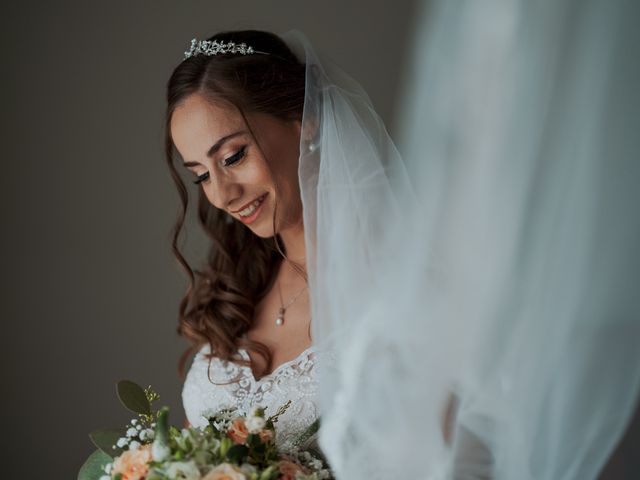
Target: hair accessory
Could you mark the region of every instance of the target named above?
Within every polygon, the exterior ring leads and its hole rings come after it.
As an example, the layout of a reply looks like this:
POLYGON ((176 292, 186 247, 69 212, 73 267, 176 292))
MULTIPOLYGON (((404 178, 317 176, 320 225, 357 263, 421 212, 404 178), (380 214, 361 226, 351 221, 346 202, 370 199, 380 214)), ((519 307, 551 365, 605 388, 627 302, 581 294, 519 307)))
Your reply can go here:
POLYGON ((233 42, 214 41, 202 40, 198 41, 197 38, 192 38, 190 49, 184 52, 184 59, 201 54, 209 56, 213 55, 233 53, 237 53, 245 55, 257 53, 262 54, 269 54, 266 52, 256 51, 250 46, 248 46, 244 43, 237 44, 233 42))

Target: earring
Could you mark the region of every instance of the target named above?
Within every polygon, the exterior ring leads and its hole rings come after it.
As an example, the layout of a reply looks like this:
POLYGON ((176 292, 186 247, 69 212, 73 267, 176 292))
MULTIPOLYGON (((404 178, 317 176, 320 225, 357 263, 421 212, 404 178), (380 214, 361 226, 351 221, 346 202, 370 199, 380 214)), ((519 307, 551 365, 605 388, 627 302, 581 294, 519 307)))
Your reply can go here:
POLYGON ((311 153, 312 153, 317 150, 318 146, 317 144, 313 143, 309 143, 307 147, 308 151, 311 153))

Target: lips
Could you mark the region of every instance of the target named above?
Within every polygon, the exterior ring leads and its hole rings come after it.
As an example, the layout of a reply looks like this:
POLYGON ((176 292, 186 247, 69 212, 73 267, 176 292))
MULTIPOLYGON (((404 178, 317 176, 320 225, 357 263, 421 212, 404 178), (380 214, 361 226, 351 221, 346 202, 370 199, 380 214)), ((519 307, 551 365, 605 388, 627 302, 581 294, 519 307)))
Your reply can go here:
POLYGON ((257 219, 260 214, 266 198, 267 192, 250 203, 248 207, 238 212, 239 220, 246 225, 253 223, 257 219))
POLYGON ((248 207, 254 202, 257 200, 262 200, 265 195, 266 197, 267 193, 265 193, 260 196, 255 198, 237 210, 233 211, 232 212, 232 213, 237 214, 248 207))

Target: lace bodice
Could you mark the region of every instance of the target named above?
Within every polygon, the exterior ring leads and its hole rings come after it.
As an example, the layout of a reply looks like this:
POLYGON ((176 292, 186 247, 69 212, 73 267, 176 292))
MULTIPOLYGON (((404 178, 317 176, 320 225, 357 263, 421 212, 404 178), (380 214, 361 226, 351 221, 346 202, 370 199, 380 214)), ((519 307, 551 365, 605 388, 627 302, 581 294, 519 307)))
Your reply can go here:
MULTIPOLYGON (((209 360, 206 356, 210 351, 209 345, 205 345, 196 355, 185 380, 182 393, 182 398, 187 418, 192 425, 198 427, 206 426, 207 422, 202 413, 215 412, 225 407, 235 406, 241 414, 248 414, 254 406, 262 406, 267 416, 275 414, 279 407, 291 399, 291 404, 276 424, 276 444, 283 449, 293 445, 295 438, 316 419, 319 414, 315 399, 317 392, 317 384, 315 363, 317 352, 314 346, 308 348, 295 358, 278 366, 273 372, 258 379, 254 377, 251 367, 231 361, 225 361, 215 357, 211 360, 210 377, 214 383, 228 383, 219 386, 211 382, 208 377, 209 360)), ((239 348, 239 355, 246 360, 250 359, 246 349, 239 348)))

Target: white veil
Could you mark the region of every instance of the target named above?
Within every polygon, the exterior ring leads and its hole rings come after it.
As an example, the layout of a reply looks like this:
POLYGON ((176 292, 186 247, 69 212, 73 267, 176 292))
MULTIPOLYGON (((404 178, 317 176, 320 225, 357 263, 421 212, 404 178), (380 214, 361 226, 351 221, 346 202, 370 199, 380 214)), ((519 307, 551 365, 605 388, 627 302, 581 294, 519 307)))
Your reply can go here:
POLYGON ((639 8, 630 1, 435 1, 418 30, 404 111, 403 162, 361 87, 330 62, 320 60, 302 34, 292 31, 283 37, 307 62, 307 84, 299 174, 303 202, 314 343, 332 353, 320 366, 321 444, 339 479, 411 478, 440 479, 595 479, 627 425, 636 402, 640 380, 640 261, 635 249, 640 243, 640 166, 636 159, 640 146, 637 90, 640 63, 632 52, 640 37, 634 23, 639 8))

